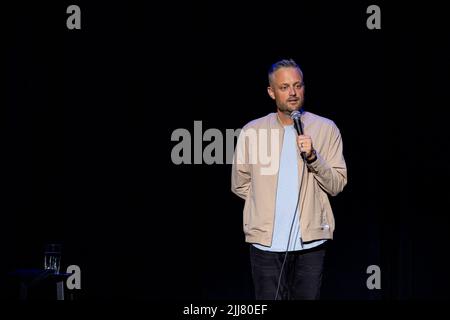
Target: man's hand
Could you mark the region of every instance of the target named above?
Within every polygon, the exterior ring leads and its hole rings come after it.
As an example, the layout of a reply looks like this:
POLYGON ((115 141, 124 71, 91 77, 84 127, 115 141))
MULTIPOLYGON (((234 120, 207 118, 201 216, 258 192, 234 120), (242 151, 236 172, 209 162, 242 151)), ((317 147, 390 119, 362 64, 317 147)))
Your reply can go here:
POLYGON ((297 143, 300 150, 300 152, 304 152, 308 161, 314 160, 315 156, 312 140, 310 136, 306 135, 299 135, 297 138, 297 143))

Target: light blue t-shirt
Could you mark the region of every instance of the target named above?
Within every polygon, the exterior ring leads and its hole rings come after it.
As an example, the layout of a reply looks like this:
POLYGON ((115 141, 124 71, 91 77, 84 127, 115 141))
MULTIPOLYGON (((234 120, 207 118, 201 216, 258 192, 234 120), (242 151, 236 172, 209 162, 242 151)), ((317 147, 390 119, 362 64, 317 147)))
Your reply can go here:
POLYGON ((252 244, 257 248, 262 250, 280 252, 286 251, 287 247, 289 234, 293 219, 294 221, 291 233, 291 239, 289 245, 289 251, 308 249, 319 245, 327 240, 319 240, 307 243, 301 243, 300 239, 301 235, 298 216, 300 204, 297 208, 297 202, 299 194, 299 176, 297 152, 298 152, 296 138, 297 140, 297 133, 293 125, 283 127, 285 129, 280 162, 276 199, 275 220, 273 233, 272 244, 270 247, 257 244, 252 244))

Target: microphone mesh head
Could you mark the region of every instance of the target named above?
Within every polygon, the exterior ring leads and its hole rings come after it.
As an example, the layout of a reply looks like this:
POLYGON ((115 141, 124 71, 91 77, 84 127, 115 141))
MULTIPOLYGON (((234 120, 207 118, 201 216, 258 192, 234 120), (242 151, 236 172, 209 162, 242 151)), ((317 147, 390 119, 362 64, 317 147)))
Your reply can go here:
POLYGON ((290 114, 291 119, 299 119, 301 116, 301 112, 299 111, 295 111, 291 112, 291 116, 290 114))

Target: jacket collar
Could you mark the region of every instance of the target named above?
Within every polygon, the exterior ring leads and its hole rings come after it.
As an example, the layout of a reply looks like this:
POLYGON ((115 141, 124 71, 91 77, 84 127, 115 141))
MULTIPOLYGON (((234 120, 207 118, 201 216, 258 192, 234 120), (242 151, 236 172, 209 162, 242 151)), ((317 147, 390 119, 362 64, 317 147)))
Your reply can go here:
MULTIPOLYGON (((272 112, 271 123, 274 126, 276 126, 284 129, 284 126, 280 118, 279 117, 278 112, 274 112, 273 114, 272 112)), ((305 117, 307 113, 303 108, 299 110, 302 114, 302 122, 304 122, 305 117)))

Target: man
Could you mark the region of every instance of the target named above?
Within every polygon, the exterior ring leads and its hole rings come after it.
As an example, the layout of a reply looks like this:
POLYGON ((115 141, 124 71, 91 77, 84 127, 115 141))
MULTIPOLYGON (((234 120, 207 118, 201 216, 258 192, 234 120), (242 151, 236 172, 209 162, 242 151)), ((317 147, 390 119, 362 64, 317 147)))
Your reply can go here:
POLYGON ((342 191, 347 182, 347 173, 340 132, 333 121, 302 110, 305 88, 301 68, 292 60, 283 60, 273 64, 268 73, 269 80, 268 93, 277 105, 277 112, 249 122, 242 130, 236 147, 232 169, 232 191, 245 200, 243 226, 246 242, 250 243, 250 258, 256 299, 319 299, 326 245, 326 241, 333 238, 335 223, 328 195, 334 196, 342 191), (292 111, 300 111, 304 135, 298 135, 291 116, 292 111))

